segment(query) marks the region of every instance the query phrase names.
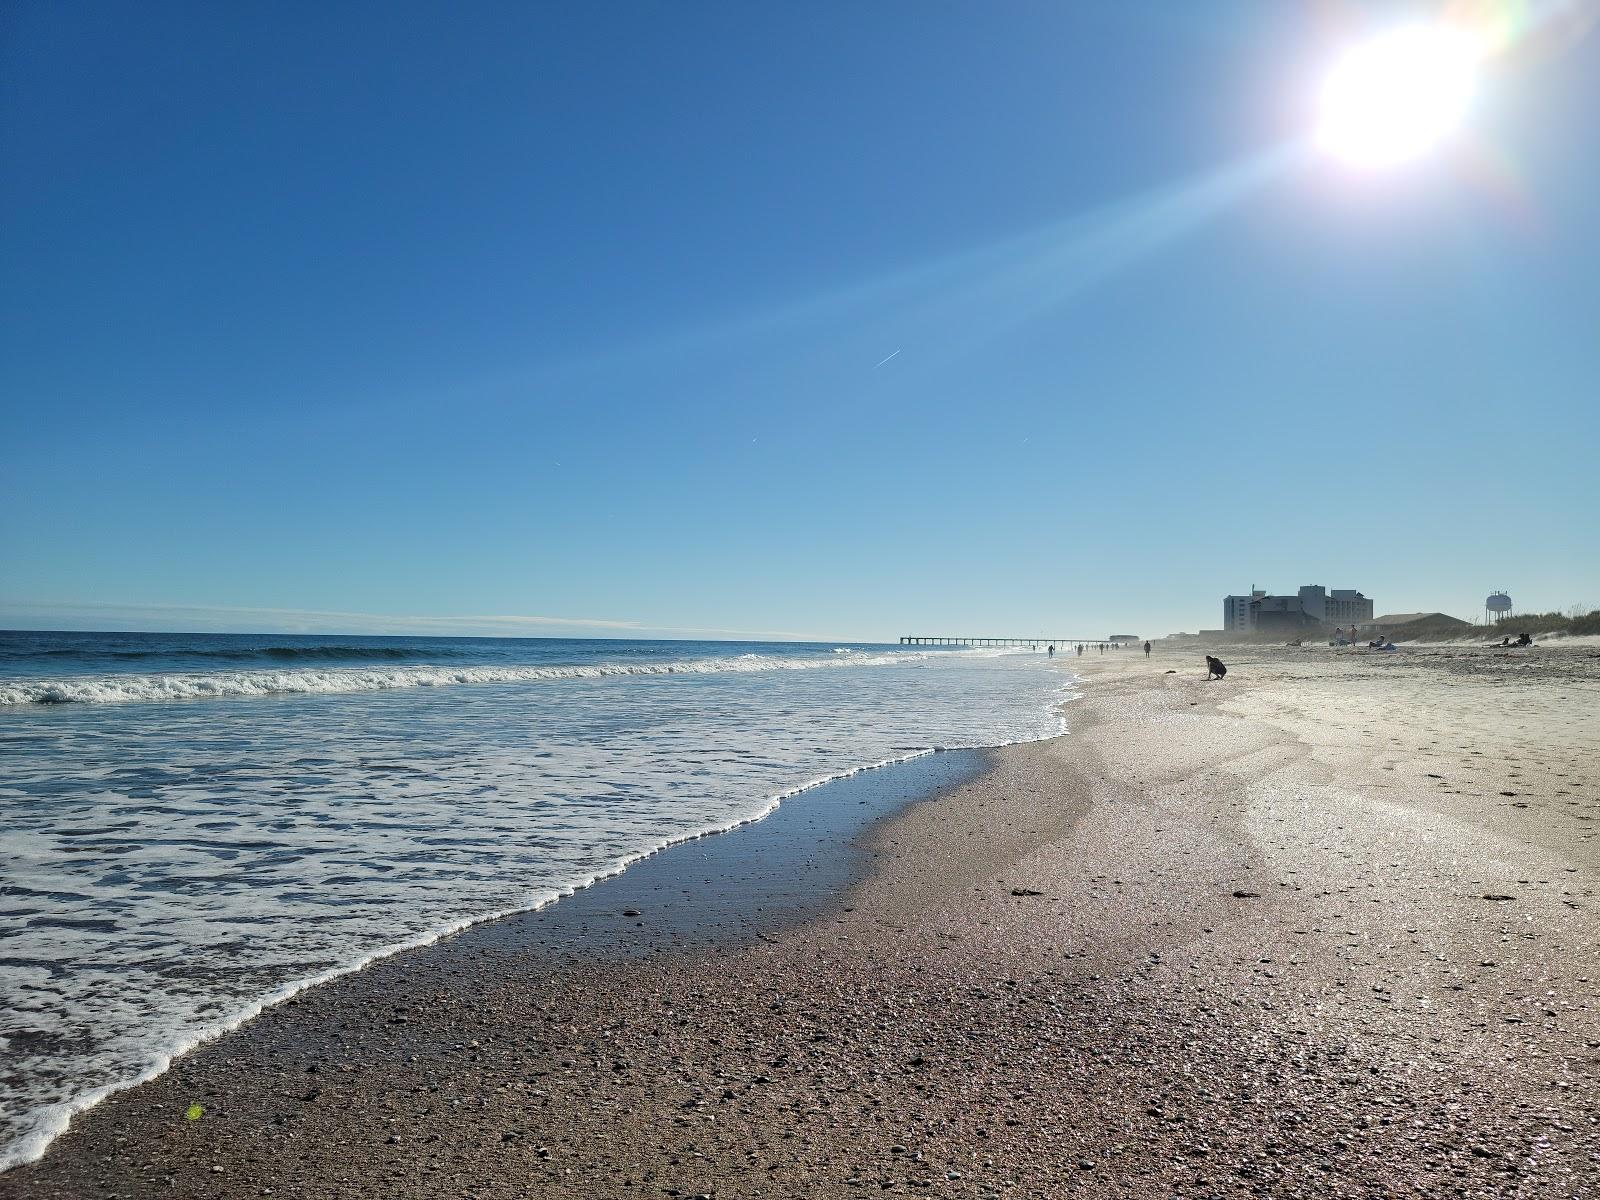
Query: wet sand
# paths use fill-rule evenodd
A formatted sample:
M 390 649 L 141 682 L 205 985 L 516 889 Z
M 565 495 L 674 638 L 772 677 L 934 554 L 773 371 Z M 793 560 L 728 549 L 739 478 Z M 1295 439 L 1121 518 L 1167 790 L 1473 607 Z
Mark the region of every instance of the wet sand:
M 729 851 L 710 874 L 696 853 L 758 833 L 761 825 L 659 855 L 653 885 L 634 871 L 537 916 L 491 925 L 304 994 L 83 1116 L 41 1162 L 0 1175 L 0 1197 L 177 1196 L 844 1196 L 890 1192 L 940 1196 L 1580 1196 L 1600 1194 L 1600 728 L 1600 651 L 1578 645 L 1515 657 L 1474 646 L 1388 655 L 1283 649 L 1227 650 L 1228 679 L 1206 684 L 1198 650 L 1117 653 L 1066 662 L 1088 678 L 1064 739 L 992 752 L 983 771 L 874 825 L 817 825 L 807 857 Z

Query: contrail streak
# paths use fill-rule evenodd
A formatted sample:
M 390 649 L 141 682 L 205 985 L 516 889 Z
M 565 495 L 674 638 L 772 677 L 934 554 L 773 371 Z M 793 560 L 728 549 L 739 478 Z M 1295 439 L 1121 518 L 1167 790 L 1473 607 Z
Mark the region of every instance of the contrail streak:
M 1134 269 L 1232 213 L 1303 161 L 1307 148 L 1291 141 L 1077 213 L 1025 232 L 916 262 L 827 290 L 583 354 L 474 381 L 462 388 L 462 398 L 525 395 L 530 386 L 607 376 L 652 364 L 694 371 L 704 361 L 724 362 L 736 355 L 765 360 L 772 352 L 794 354 L 797 347 L 856 337 L 884 342 L 919 335 L 918 370 L 937 371 L 940 363 L 971 353 L 1012 329 L 1082 297 L 1111 278 Z M 902 353 L 899 348 L 873 365 L 878 369 Z M 436 393 L 413 400 L 435 404 Z

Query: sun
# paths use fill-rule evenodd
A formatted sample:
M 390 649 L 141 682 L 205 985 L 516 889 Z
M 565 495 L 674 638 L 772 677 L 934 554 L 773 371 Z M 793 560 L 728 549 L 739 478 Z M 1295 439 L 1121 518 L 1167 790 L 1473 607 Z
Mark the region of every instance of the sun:
M 1459 128 L 1472 98 L 1478 56 L 1471 37 L 1447 29 L 1418 26 L 1395 30 L 1350 51 L 1336 63 L 1324 81 L 1320 97 L 1319 145 L 1328 153 L 1351 164 L 1371 168 L 1389 167 L 1418 157 L 1446 142 Z

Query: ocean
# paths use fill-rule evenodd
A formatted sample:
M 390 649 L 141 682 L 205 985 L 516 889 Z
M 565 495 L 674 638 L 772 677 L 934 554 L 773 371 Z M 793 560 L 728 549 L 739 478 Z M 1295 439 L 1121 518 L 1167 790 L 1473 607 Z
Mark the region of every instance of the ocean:
M 749 822 L 827 780 L 939 749 L 998 745 L 1059 734 L 1071 674 L 1048 668 L 1043 653 L 834 644 L 595 640 L 0 632 L 0 1169 L 37 1157 L 73 1114 L 106 1095 L 164 1070 L 174 1056 L 308 985 L 489 918 L 545 904 L 671 843 Z

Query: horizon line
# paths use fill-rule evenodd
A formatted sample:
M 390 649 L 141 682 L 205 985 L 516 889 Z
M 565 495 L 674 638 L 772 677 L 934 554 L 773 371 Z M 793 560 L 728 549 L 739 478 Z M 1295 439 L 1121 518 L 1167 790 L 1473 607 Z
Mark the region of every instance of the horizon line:
M 635 619 L 557 617 L 533 614 L 414 615 L 267 607 L 160 603 L 5 601 L 0 601 L 0 627 L 19 632 L 92 632 L 296 635 L 317 636 L 426 636 L 542 638 L 587 637 L 593 640 L 678 640 L 863 641 L 789 630 L 754 630 L 709 626 L 657 625 Z M 148 622 L 165 627 L 116 629 L 83 622 L 120 619 L 137 626 Z M 185 617 L 197 623 L 192 629 L 177 626 Z M 65 619 L 66 626 L 44 624 Z M 256 627 L 243 627 L 255 617 Z

